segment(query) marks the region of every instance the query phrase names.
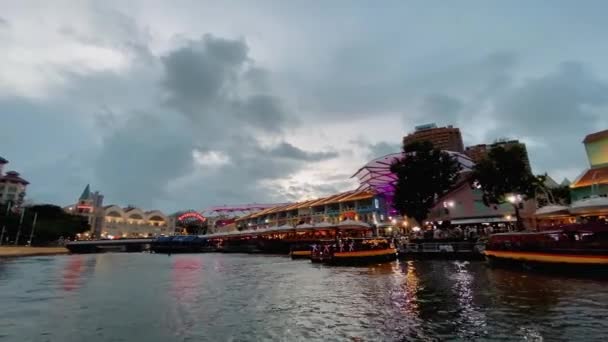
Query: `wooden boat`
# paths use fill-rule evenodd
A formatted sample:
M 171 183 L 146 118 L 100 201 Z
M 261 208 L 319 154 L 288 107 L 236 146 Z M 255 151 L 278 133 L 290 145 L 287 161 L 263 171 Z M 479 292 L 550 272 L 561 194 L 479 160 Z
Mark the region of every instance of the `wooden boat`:
M 384 238 L 347 238 L 319 244 L 317 249 L 313 247 L 311 259 L 314 262 L 323 262 L 334 265 L 362 264 L 391 261 L 397 259 L 397 249 L 391 240 Z
M 516 266 L 528 269 L 586 272 L 591 271 L 600 271 L 608 275 L 608 224 L 583 224 L 565 225 L 549 231 L 505 233 L 491 235 L 484 251 L 486 258 L 491 265 L 504 266 Z
M 336 240 L 320 240 L 311 245 L 311 261 L 314 263 L 321 263 L 329 261 L 332 257 L 333 250 L 335 247 Z
M 293 259 L 310 259 L 312 254 L 311 247 L 315 242 L 313 241 L 302 241 L 304 242 L 300 242 L 292 243 L 291 246 L 290 253 L 290 257 Z

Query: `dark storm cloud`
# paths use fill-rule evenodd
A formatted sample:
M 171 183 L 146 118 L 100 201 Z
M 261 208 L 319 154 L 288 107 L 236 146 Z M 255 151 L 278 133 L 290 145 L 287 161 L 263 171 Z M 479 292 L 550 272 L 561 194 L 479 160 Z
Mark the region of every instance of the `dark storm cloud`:
M 95 169 L 100 185 L 111 197 L 130 204 L 143 205 L 153 205 L 156 199 L 166 196 L 165 190 L 169 180 L 187 173 L 192 169 L 192 145 L 188 138 L 190 135 L 183 126 L 174 121 L 163 119 L 150 115 L 141 114 L 134 116 L 121 128 L 115 131 L 105 139 L 103 148 L 97 160 Z
M 0 155 L 10 161 L 8 168 L 17 170 L 26 179 L 35 186 L 27 190 L 29 199 L 39 201 L 50 201 L 51 199 L 65 203 L 71 199 L 69 191 L 80 191 L 83 184 L 92 173 L 90 170 L 91 154 L 87 144 L 89 137 L 86 124 L 79 121 L 79 114 L 67 104 L 40 102 L 18 97 L 8 98 L 0 98 L 0 118 L 2 118 L 0 137 Z M 66 131 L 66 124 L 70 127 Z
M 101 107 L 96 113 L 97 121 L 111 127 L 103 139 L 103 147 L 97 162 L 96 173 L 102 187 L 111 197 L 148 207 L 162 206 L 176 208 L 176 203 L 192 202 L 199 207 L 215 204 L 218 199 L 228 203 L 270 200 L 281 200 L 277 189 L 266 188 L 260 183 L 288 177 L 306 164 L 336 157 L 338 153 L 325 151 L 309 152 L 285 142 L 263 148 L 256 135 L 260 132 L 272 136 L 279 137 L 284 128 L 294 122 L 278 97 L 273 94 L 263 69 L 256 67 L 248 55 L 249 50 L 244 41 L 224 39 L 206 35 L 199 40 L 190 41 L 160 58 L 162 68 L 160 88 L 151 85 L 145 86 L 147 97 L 162 93 L 166 95 L 163 107 L 151 111 L 141 110 L 127 112 L 130 120 L 120 123 L 125 111 L 119 114 L 111 107 Z M 193 150 L 218 153 L 226 157 L 227 162 L 221 165 L 194 164 Z M 260 89 L 251 86 L 251 82 L 268 85 Z
M 561 64 L 555 71 L 541 77 L 527 80 L 521 87 L 514 88 L 503 97 L 497 101 L 496 114 L 502 126 L 517 130 L 519 134 L 536 136 L 543 134 L 551 135 L 579 133 L 586 130 L 593 129 L 598 119 L 598 114 L 591 109 L 595 107 L 600 107 L 608 104 L 608 83 L 595 77 L 583 64 L 574 62 L 567 62 Z
M 440 119 L 445 122 L 455 122 L 458 120 L 464 105 L 460 100 L 450 96 L 442 94 L 432 94 L 425 97 L 421 106 L 421 112 L 426 120 L 429 122 L 434 122 Z
M 165 72 L 162 84 L 167 93 L 167 104 L 199 125 L 212 137 L 217 138 L 217 134 L 224 130 L 236 127 L 253 128 L 262 131 L 277 133 L 286 125 L 295 121 L 287 115 L 279 97 L 273 95 L 267 84 L 266 71 L 256 66 L 248 56 L 249 48 L 243 40 L 221 39 L 208 34 L 199 40 L 191 41 L 162 58 Z M 263 83 L 264 87 L 255 87 Z
M 585 164 L 583 150 L 580 142 L 585 135 L 604 128 L 599 125 L 600 114 L 608 103 L 608 83 L 596 77 L 592 71 L 582 63 L 574 62 L 567 62 L 557 65 L 556 69 L 538 77 L 526 79 L 522 82 L 514 82 L 509 72 L 517 66 L 517 58 L 508 53 L 495 53 L 482 60 L 478 65 L 481 71 L 471 72 L 469 79 L 459 71 L 457 79 L 463 80 L 463 85 L 474 84 L 464 93 L 458 89 L 450 87 L 440 87 L 440 84 L 448 85 L 453 81 L 454 73 L 444 73 L 445 80 L 440 82 L 439 74 L 433 77 L 435 84 L 446 91 L 424 97 L 419 112 L 415 117 L 418 122 L 435 122 L 441 125 L 453 124 L 460 125 L 464 135 L 472 134 L 471 130 L 480 130 L 485 133 L 483 142 L 489 143 L 499 138 L 515 138 L 527 141 L 533 168 L 538 173 L 555 170 L 583 168 Z M 488 121 L 495 127 L 491 130 L 482 125 Z M 471 76 L 475 81 L 470 84 Z
M 162 58 L 165 70 L 165 77 L 163 84 L 168 93 L 168 102 L 193 119 L 197 119 L 201 115 L 201 110 L 210 106 L 217 105 L 216 101 L 223 101 L 233 91 L 240 70 L 246 61 L 248 48 L 243 41 L 232 41 L 214 37 L 206 34 L 201 40 L 191 41 L 185 46 L 174 51 Z
M 306 161 L 319 161 L 337 157 L 339 153 L 335 152 L 308 152 L 294 146 L 288 143 L 284 142 L 269 150 L 270 155 L 278 157 L 283 158 Z
M 276 97 L 268 95 L 252 95 L 241 101 L 235 103 L 237 118 L 250 125 L 266 131 L 279 132 L 283 129 L 284 125 L 288 122 L 288 118 L 284 114 L 284 110 L 281 106 L 280 100 Z
M 366 162 L 389 154 L 401 152 L 401 142 L 389 142 L 383 141 L 372 143 L 363 138 L 359 138 L 350 141 L 350 143 L 356 146 L 365 149 Z
M 411 120 L 424 121 L 428 111 L 434 111 L 436 118 L 447 114 L 438 112 L 439 109 L 448 109 L 452 116 L 465 105 L 459 97 L 484 97 L 489 96 L 508 86 L 511 81 L 511 75 L 519 60 L 515 53 L 504 51 L 498 51 L 473 59 L 451 61 L 444 58 L 429 59 L 424 68 L 410 68 L 407 63 L 399 63 L 400 59 L 405 58 L 403 49 L 394 46 L 386 47 L 386 56 L 382 59 L 388 59 L 386 68 L 376 64 L 371 68 L 369 60 L 376 58 L 379 52 L 362 46 L 357 51 L 360 55 L 359 59 L 346 58 L 355 52 L 346 53 L 338 51 L 329 67 L 330 73 L 324 76 L 322 80 L 296 80 L 310 87 L 302 96 L 305 100 L 303 106 L 322 114 L 325 120 L 341 120 L 346 117 L 351 118 L 364 117 L 372 114 L 378 116 L 386 113 L 403 112 L 407 109 L 412 109 L 406 114 Z M 368 61 L 359 60 L 364 57 Z
M 442 9 L 423 3 L 396 2 L 388 6 L 312 6 L 285 2 L 254 5 L 254 11 L 246 3 L 209 6 L 195 2 L 182 6 L 133 2 L 117 11 L 117 2 L 76 3 L 73 7 L 0 5 L 0 60 L 3 66 L 0 70 L 0 146 L 11 165 L 33 181 L 28 191 L 34 199 L 61 201 L 72 200 L 87 182 L 106 194 L 108 201 L 169 209 L 251 201 L 284 200 L 345 189 L 344 168 L 333 164 L 336 150 L 355 164 L 400 150 L 400 137 L 422 122 L 459 125 L 467 142 L 482 144 L 504 136 L 526 140 L 535 171 L 584 168 L 586 163 L 581 139 L 588 133 L 606 128 L 606 68 L 601 58 L 608 49 L 598 43 L 606 29 L 605 4 L 538 6 L 522 13 L 520 4 L 488 6 L 460 4 Z M 287 141 L 302 141 L 303 130 L 332 136 L 332 148 L 323 152 L 319 141 L 293 146 Z M 314 170 L 319 162 L 320 175 L 308 176 L 328 183 L 326 187 L 296 176 L 300 169 Z M 199 34 L 211 30 L 243 36 L 237 39 Z M 219 161 L 201 162 L 196 153 L 214 155 Z M 350 141 L 361 133 L 363 137 L 360 145 Z M 564 60 L 582 61 L 559 65 Z
M 533 165 L 538 172 L 542 172 L 567 168 L 582 169 L 586 165 L 583 147 L 580 143 L 585 135 L 606 128 L 600 126 L 600 120 L 608 104 L 608 82 L 598 78 L 583 63 L 567 62 L 559 65 L 556 70 L 540 77 L 529 79 L 520 86 L 512 88 L 494 100 L 495 107 L 494 114 L 499 127 L 487 135 L 496 137 L 503 136 L 526 138 L 533 141 L 529 148 Z

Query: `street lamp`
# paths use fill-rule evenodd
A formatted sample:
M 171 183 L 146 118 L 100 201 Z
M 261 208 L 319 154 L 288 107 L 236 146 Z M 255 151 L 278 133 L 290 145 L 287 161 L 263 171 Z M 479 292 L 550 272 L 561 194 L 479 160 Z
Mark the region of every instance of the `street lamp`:
M 515 212 L 516 222 L 516 226 L 518 230 L 522 230 L 522 229 L 519 210 L 520 209 L 519 205 L 523 200 L 521 195 L 519 194 L 511 194 L 506 197 L 507 201 L 513 205 Z

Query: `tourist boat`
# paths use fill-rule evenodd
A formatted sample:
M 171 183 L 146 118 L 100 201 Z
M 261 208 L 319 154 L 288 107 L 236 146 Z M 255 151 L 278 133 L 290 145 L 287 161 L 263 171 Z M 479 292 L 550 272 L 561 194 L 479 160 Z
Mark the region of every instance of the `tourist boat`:
M 486 258 L 491 265 L 504 266 L 522 266 L 527 269 L 567 271 L 571 270 L 579 272 L 590 271 L 600 271 L 608 276 L 608 225 L 597 223 L 589 224 L 574 224 L 561 226 L 553 230 L 533 232 L 519 232 L 495 234 L 490 236 L 484 252 Z
M 336 237 L 337 231 L 337 225 L 325 222 L 321 222 L 313 224 L 304 223 L 295 227 L 295 234 L 291 242 L 290 251 L 290 256 L 294 259 L 311 258 L 312 252 L 312 247 L 319 244 L 324 240 L 327 242 Z
M 319 263 L 328 262 L 332 258 L 334 247 L 335 249 L 336 240 L 319 240 L 311 245 L 311 254 L 310 258 L 313 263 Z
M 296 242 L 291 244 L 291 249 L 289 254 L 292 259 L 310 259 L 311 257 L 311 247 L 314 242 Z
M 394 261 L 397 257 L 397 250 L 393 242 L 387 238 L 353 238 L 339 239 L 332 241 L 326 241 L 314 246 L 313 245 L 311 260 L 314 262 L 322 262 L 334 265 L 360 264 L 381 262 Z

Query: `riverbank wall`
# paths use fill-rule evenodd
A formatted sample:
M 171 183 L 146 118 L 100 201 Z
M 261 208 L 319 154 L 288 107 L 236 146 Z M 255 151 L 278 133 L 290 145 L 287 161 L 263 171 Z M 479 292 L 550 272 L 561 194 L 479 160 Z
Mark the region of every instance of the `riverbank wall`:
M 67 254 L 70 252 L 64 247 L 37 247 L 15 246 L 0 246 L 0 258 L 26 257 L 27 256 L 37 256 L 56 255 Z

